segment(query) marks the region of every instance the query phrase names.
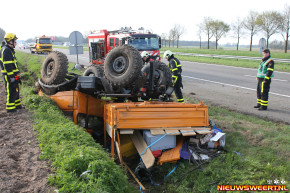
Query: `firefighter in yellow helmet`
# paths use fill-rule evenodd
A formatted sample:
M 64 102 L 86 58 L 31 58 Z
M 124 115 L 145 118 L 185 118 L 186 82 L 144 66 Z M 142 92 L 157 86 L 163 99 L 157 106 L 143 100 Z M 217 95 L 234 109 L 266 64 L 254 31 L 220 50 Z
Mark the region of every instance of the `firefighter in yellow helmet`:
M 15 34 L 11 33 L 7 33 L 4 38 L 6 43 L 1 49 L 0 56 L 0 65 L 2 74 L 3 74 L 5 85 L 7 97 L 6 102 L 6 108 L 7 112 L 17 112 L 17 109 L 21 109 L 22 108 L 19 96 L 19 83 L 21 83 L 19 74 L 20 74 L 18 67 L 17 60 L 16 60 L 14 48 L 16 47 L 16 40 L 18 39 Z
M 165 58 L 169 61 L 169 65 L 168 65 L 172 72 L 172 76 L 174 89 L 175 94 L 177 98 L 177 101 L 181 103 L 184 103 L 184 100 L 183 95 L 181 89 L 182 87 L 183 89 L 182 81 L 182 77 L 181 75 L 182 71 L 182 67 L 180 61 L 176 58 L 175 58 L 173 53 L 169 50 L 168 50 L 164 52 L 164 58 Z

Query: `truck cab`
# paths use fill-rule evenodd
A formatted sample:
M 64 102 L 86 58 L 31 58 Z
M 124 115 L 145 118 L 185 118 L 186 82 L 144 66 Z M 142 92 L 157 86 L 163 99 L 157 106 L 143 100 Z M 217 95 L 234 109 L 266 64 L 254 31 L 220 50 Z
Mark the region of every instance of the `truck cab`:
M 38 53 L 36 54 L 40 53 L 51 52 L 52 50 L 52 41 L 50 37 L 45 36 L 41 36 L 36 39 L 36 42 L 34 46 L 30 47 L 31 54 L 32 53 Z
M 140 53 L 146 51 L 151 55 L 152 60 L 161 60 L 160 55 L 161 41 L 160 37 L 156 34 L 148 33 L 140 33 L 136 31 L 128 30 L 119 30 L 113 31 L 101 30 L 97 32 L 92 32 L 88 37 L 89 50 L 90 60 L 90 64 L 103 64 L 105 57 L 113 48 L 123 44 L 127 44 L 132 46 L 137 49 Z

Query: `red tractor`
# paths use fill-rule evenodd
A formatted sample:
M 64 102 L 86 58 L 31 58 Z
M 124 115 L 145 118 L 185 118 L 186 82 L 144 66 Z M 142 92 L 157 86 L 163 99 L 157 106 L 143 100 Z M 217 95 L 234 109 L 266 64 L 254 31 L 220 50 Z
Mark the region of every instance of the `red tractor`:
M 146 51 L 150 54 L 152 59 L 160 61 L 160 55 L 161 41 L 160 37 L 156 34 L 149 33 L 141 33 L 137 31 L 132 30 L 129 28 L 121 28 L 121 30 L 112 31 L 102 30 L 89 34 L 88 39 L 90 59 L 90 64 L 103 64 L 106 55 L 114 48 L 120 45 L 128 44 L 136 48 L 139 52 Z

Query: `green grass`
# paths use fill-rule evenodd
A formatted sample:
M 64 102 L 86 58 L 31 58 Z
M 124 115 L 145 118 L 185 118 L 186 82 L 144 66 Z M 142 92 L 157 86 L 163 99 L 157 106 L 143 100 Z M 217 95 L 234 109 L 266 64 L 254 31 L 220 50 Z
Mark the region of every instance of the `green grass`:
M 209 106 L 209 114 L 211 119 L 215 121 L 216 125 L 226 133 L 226 148 L 228 152 L 202 166 L 202 169 L 194 170 L 195 165 L 184 160 L 179 161 L 177 170 L 168 177 L 164 185 L 160 186 L 146 186 L 150 192 L 198 192 L 202 193 L 207 192 L 216 192 L 217 185 L 254 185 L 267 184 L 267 180 L 282 179 L 287 181 L 287 187 L 290 187 L 289 179 L 290 173 L 290 144 L 289 140 L 290 132 L 290 126 L 282 123 L 277 123 L 261 119 L 254 116 L 246 115 L 225 109 L 213 106 Z M 95 143 L 89 135 L 66 118 L 50 99 L 32 94 L 32 86 L 34 82 L 31 77 L 35 77 L 39 76 L 41 57 L 31 55 L 18 52 L 17 55 L 23 70 L 27 71 L 26 85 L 22 86 L 22 94 L 25 104 L 34 114 L 34 128 L 38 133 L 38 138 L 41 144 L 42 153 L 41 158 L 52 160 L 55 170 L 55 175 L 50 178 L 50 182 L 64 192 L 113 192 L 132 191 L 131 187 L 122 171 L 108 156 L 97 143 Z M 167 173 L 172 170 L 175 165 L 167 163 L 155 170 L 158 174 L 155 178 L 156 182 L 160 182 Z M 83 178 L 78 176 L 86 170 L 90 170 L 94 171 Z M 193 98 L 187 96 L 185 98 L 187 102 L 194 103 L 198 102 Z M 236 155 L 233 151 L 240 152 L 242 156 Z
M 49 177 L 49 182 L 58 188 L 60 192 L 123 192 L 125 193 L 134 191 L 121 167 L 115 164 L 114 162 L 98 143 L 85 131 L 81 128 L 77 126 L 69 119 L 62 112 L 53 101 L 48 98 L 33 94 L 33 86 L 35 81 L 40 75 L 41 64 L 44 59 L 43 57 L 35 56 L 25 53 L 17 52 L 17 56 L 23 76 L 23 84 L 21 87 L 21 95 L 26 108 L 33 113 L 33 128 L 37 133 L 37 137 L 40 143 L 41 153 L 40 158 L 51 160 L 53 168 L 53 175 Z M 86 171 L 92 171 L 82 176 L 80 175 Z
M 195 168 L 194 164 L 188 163 L 188 161 L 181 161 L 178 165 L 178 169 L 169 177 L 164 186 L 159 186 L 151 187 L 153 192 L 198 192 L 202 193 L 207 192 L 216 192 L 217 185 L 262 185 L 267 184 L 267 180 L 283 179 L 287 181 L 287 187 L 290 187 L 289 177 L 290 175 L 290 144 L 289 140 L 290 134 L 290 126 L 280 123 L 276 123 L 258 118 L 254 116 L 246 115 L 228 110 L 224 108 L 220 108 L 213 106 L 209 106 L 209 114 L 211 119 L 215 121 L 216 125 L 226 133 L 226 148 L 229 152 L 222 155 L 218 158 L 211 160 L 209 164 L 203 165 L 201 169 L 193 171 L 186 175 L 187 172 Z M 165 164 L 159 173 L 161 176 L 165 176 L 174 166 L 173 164 Z M 195 100 L 186 96 L 186 102 L 192 102 Z M 242 157 L 232 152 L 236 151 L 242 154 Z
M 190 48 L 181 48 L 163 47 L 165 48 L 161 48 L 161 51 L 171 50 L 173 52 L 191 53 L 204 54 L 210 54 L 225 55 L 244 56 L 257 57 L 261 57 L 261 53 L 260 55 L 259 51 L 250 51 L 242 50 L 238 51 L 234 50 L 214 49 L 208 49 Z M 290 53 L 284 53 L 280 50 L 273 50 L 271 51 L 271 55 L 273 58 L 277 58 L 290 59 Z
M 215 58 L 204 57 L 192 56 L 187 56 L 175 54 L 175 55 L 179 60 L 196 62 L 205 63 L 209 63 L 222 65 L 231 66 L 244 67 L 249 68 L 253 68 L 257 69 L 259 65 L 260 61 L 246 60 L 229 59 Z M 275 61 L 275 70 L 279 71 L 290 72 L 290 64 L 288 63 L 276 63 Z M 163 57 L 163 54 L 161 54 L 161 57 Z
M 69 47 L 63 46 L 55 46 L 54 44 L 53 48 L 65 49 L 69 49 Z M 83 51 L 88 51 L 89 50 L 87 46 L 85 46 L 84 48 L 83 46 Z

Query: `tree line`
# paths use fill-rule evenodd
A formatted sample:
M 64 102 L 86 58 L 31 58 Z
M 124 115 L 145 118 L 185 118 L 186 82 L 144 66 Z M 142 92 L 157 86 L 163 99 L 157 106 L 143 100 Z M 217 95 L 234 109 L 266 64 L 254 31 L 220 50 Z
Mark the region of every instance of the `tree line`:
M 207 49 L 211 48 L 210 47 L 210 40 L 214 37 L 215 44 L 215 48 L 218 49 L 218 42 L 222 37 L 226 36 L 229 31 L 232 31 L 234 35 L 233 36 L 236 40 L 236 49 L 239 50 L 240 39 L 248 35 L 250 39 L 250 46 L 249 50 L 252 51 L 253 37 L 260 32 L 265 36 L 266 42 L 266 47 L 269 48 L 269 40 L 271 36 L 275 34 L 279 34 L 283 37 L 284 43 L 284 52 L 287 53 L 290 33 L 290 5 L 285 5 L 283 11 L 265 11 L 261 13 L 254 11 L 250 11 L 246 17 L 242 19 L 238 17 L 234 22 L 230 25 L 220 20 L 216 20 L 210 17 L 204 17 L 203 21 L 198 26 L 197 34 L 199 39 L 201 49 L 201 45 L 202 37 L 206 36 L 207 42 Z M 185 27 L 179 24 L 175 24 L 169 31 L 169 33 L 162 33 L 161 37 L 163 45 L 174 46 L 176 41 L 176 47 L 178 48 L 178 44 L 181 36 L 185 33 Z

